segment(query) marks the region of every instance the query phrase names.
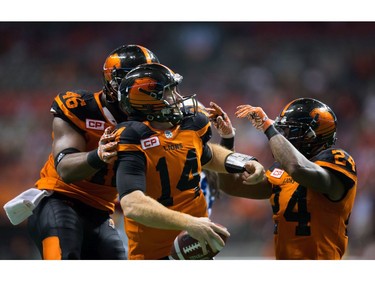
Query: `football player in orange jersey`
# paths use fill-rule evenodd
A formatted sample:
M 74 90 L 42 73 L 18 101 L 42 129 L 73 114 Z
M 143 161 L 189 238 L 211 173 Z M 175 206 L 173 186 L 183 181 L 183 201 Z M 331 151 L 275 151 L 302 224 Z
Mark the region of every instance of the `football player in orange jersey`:
M 246 188 L 241 184 L 241 179 L 237 178 L 237 183 L 228 188 L 226 184 L 233 183 L 233 179 L 226 176 L 221 177 L 221 187 L 226 193 L 236 196 L 258 199 L 269 198 L 272 206 L 274 225 L 274 246 L 276 259 L 323 259 L 327 260 L 342 259 L 347 248 L 348 240 L 347 228 L 356 195 L 357 183 L 356 165 L 352 157 L 342 149 L 333 147 L 336 141 L 336 132 L 337 120 L 333 111 L 326 105 L 320 101 L 310 98 L 298 98 L 287 104 L 275 121 L 269 119 L 262 108 L 249 105 L 241 105 L 237 107 L 236 117 L 241 118 L 248 118 L 257 129 L 266 134 L 275 162 L 266 172 L 267 178 L 262 182 Z
M 207 250 L 206 243 L 215 251 L 225 245 L 218 233 L 229 236 L 229 231 L 213 222 L 208 218 L 206 201 L 199 185 L 202 168 L 224 173 L 242 173 L 246 168 L 248 176 L 245 180 L 249 183 L 256 183 L 264 178 L 264 168 L 251 156 L 233 152 L 217 144 L 210 143 L 211 133 L 210 121 L 205 114 L 196 110 L 198 104 L 194 96 L 181 96 L 176 88 L 183 78 L 162 64 L 155 63 L 141 65 L 128 73 L 121 83 L 119 94 L 120 106 L 128 117 L 128 121 L 120 124 L 112 135 L 118 140 L 118 162 L 116 183 L 125 220 L 125 229 L 128 239 L 128 259 L 167 259 L 175 237 L 183 230 L 187 230 L 189 234 L 201 243 L 205 254 Z M 188 111 L 183 104 L 190 99 L 194 109 Z
M 105 128 L 114 127 L 118 123 L 127 119 L 118 106 L 117 92 L 120 81 L 132 68 L 144 63 L 158 62 L 158 58 L 148 49 L 139 45 L 125 45 L 117 48 L 108 55 L 103 66 L 103 78 L 104 86 L 102 90 L 94 93 L 82 90 L 68 91 L 57 95 L 52 103 L 51 112 L 53 116 L 53 138 L 52 151 L 40 174 L 40 178 L 36 183 L 36 187 L 41 190 L 53 191 L 52 195 L 45 198 L 39 203 L 29 218 L 28 223 L 29 232 L 37 246 L 43 259 L 126 259 L 125 249 L 112 220 L 110 216 L 114 211 L 117 194 L 115 186 L 115 172 L 113 164 L 116 158 L 116 143 L 107 135 L 110 131 Z

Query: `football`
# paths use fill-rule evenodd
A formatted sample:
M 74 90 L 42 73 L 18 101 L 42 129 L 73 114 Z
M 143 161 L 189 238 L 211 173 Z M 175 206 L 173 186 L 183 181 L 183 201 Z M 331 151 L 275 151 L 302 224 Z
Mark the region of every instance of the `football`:
M 174 260 L 210 260 L 214 257 L 224 248 L 216 244 L 216 248 L 220 250 L 215 254 L 207 243 L 207 249 L 208 253 L 205 255 L 203 255 L 203 251 L 201 246 L 199 242 L 188 234 L 187 231 L 182 231 L 175 239 L 173 244 L 171 248 L 170 255 L 169 257 Z M 218 233 L 226 244 L 227 237 L 219 233 Z

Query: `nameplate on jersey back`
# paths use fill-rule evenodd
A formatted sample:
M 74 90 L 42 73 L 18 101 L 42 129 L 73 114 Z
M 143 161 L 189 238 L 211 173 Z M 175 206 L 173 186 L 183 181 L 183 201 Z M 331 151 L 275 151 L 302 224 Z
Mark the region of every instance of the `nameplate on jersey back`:
M 155 136 L 153 137 L 142 140 L 141 141 L 141 145 L 143 149 L 147 149 L 161 145 L 160 144 L 160 142 L 158 137 Z

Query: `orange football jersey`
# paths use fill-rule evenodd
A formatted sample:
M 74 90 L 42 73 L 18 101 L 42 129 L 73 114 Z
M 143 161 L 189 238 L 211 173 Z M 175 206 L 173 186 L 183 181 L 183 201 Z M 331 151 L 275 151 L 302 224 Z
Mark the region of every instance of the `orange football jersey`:
M 115 125 L 112 117 L 101 104 L 100 99 L 102 92 L 92 93 L 84 91 L 78 91 L 76 92 L 67 92 L 57 95 L 54 100 L 51 107 L 51 113 L 69 123 L 79 132 L 83 135 L 87 142 L 87 151 L 97 148 L 99 140 L 106 128 Z M 53 155 L 51 153 L 40 173 L 40 179 L 36 182 L 36 186 L 40 189 L 53 190 L 79 200 L 90 206 L 113 213 L 117 196 L 117 191 L 115 187 L 115 174 L 113 166 L 109 165 L 101 169 L 89 179 L 68 184 L 62 181 L 55 168 Z
M 270 199 L 273 211 L 274 229 L 274 238 L 276 259 L 323 259 L 330 260 L 342 258 L 346 250 L 348 242 L 347 227 L 355 199 L 357 184 L 357 178 L 355 162 L 351 156 L 341 149 L 336 149 L 332 148 L 323 151 L 310 160 L 321 166 L 332 171 L 345 183 L 347 191 L 344 197 L 338 201 L 331 201 L 324 195 L 294 181 L 280 166 L 277 162 L 267 171 L 268 180 L 272 183 L 273 189 L 272 195 Z
M 199 113 L 194 117 L 184 119 L 181 124 L 170 130 L 159 130 L 152 128 L 148 122 L 125 122 L 118 131 L 119 145 L 119 160 L 122 153 L 136 152 L 144 155 L 146 168 L 146 189 L 145 194 L 155 199 L 168 208 L 198 217 L 208 217 L 206 201 L 199 185 L 202 166 L 200 161 L 205 141 L 211 137 L 210 122 L 204 114 Z M 136 222 L 131 219 L 125 218 L 125 230 L 128 237 L 128 259 L 158 259 L 169 255 L 173 241 L 180 231 L 167 230 L 148 227 Z

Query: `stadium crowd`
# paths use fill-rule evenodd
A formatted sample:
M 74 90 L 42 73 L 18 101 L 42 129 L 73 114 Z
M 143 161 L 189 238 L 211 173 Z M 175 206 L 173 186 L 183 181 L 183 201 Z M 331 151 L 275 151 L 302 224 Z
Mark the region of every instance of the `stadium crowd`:
M 266 166 L 272 163 L 272 156 L 264 136 L 249 128 L 247 122 L 235 118 L 234 113 L 237 105 L 250 103 L 262 106 L 271 118 L 276 117 L 280 108 L 288 101 L 300 97 L 315 97 L 327 104 L 335 111 L 338 121 L 338 142 L 341 148 L 348 150 L 356 162 L 359 181 L 357 197 L 349 225 L 349 245 L 346 259 L 375 259 L 375 125 L 375 23 L 357 22 L 319 22 L 315 23 L 239 22 L 88 22 L 74 23 L 2 22 L 0 26 L 0 140 L 0 202 L 2 206 L 10 199 L 33 185 L 51 148 L 51 116 L 49 109 L 55 95 L 61 91 L 77 89 L 98 90 L 101 86 L 100 81 L 102 64 L 109 51 L 122 44 L 141 44 L 155 51 L 161 61 L 184 76 L 184 82 L 181 89 L 182 93 L 196 93 L 203 104 L 214 101 L 223 106 L 229 115 L 236 130 L 236 150 L 256 156 Z M 214 204 L 212 220 L 228 227 L 232 235 L 218 259 L 273 259 L 271 209 L 266 201 L 233 198 L 222 194 Z M 12 226 L 2 209 L 0 213 L 0 259 L 33 259 L 38 255 L 29 238 L 24 224 Z M 117 221 L 122 219 L 116 214 Z

